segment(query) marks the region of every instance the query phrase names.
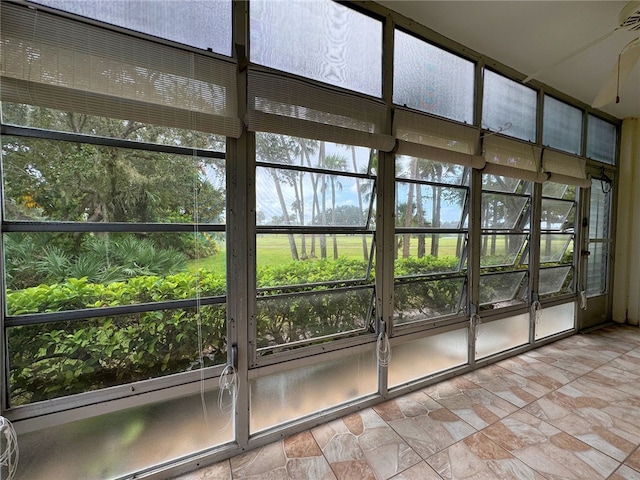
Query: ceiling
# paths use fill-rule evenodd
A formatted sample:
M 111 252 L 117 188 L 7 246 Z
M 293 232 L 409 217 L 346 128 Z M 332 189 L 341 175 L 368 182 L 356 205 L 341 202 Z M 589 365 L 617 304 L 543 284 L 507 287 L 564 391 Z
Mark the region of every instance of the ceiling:
M 618 54 L 627 43 L 640 35 L 638 31 L 619 30 L 611 36 L 556 66 L 555 63 L 618 27 L 618 14 L 627 1 L 424 1 L 386 0 L 379 3 L 481 54 L 527 75 L 543 70 L 536 79 L 587 104 L 591 104 L 616 65 Z M 620 89 L 620 104 L 613 103 L 599 109 L 618 118 L 640 117 L 640 61 Z

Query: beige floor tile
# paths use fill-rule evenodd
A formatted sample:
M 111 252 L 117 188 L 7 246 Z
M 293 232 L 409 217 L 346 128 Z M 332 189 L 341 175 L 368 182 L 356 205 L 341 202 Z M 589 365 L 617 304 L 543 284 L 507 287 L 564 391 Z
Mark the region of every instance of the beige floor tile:
M 232 474 L 229 459 L 215 464 L 175 478 L 172 480 L 232 480 Z
M 620 463 L 585 443 L 524 411 L 519 411 L 481 431 L 485 435 L 548 479 L 594 480 L 605 479 L 619 467 Z
M 523 354 L 498 362 L 496 365 L 511 371 L 552 390 L 556 389 L 566 384 L 579 377 L 579 374 L 560 368 L 538 360 L 528 355 Z
M 637 471 L 625 465 L 623 465 L 610 476 L 608 480 L 640 480 L 640 472 Z
M 462 377 L 456 378 L 437 384 L 422 391 L 425 393 L 476 429 L 480 430 L 517 410 L 517 407 L 485 389 Z
M 476 432 L 476 430 L 450 411 L 422 392 L 415 392 L 374 407 L 375 411 L 395 430 L 410 447 L 424 459 Z
M 390 480 L 443 480 L 426 462 L 420 462 L 401 473 L 391 478 Z

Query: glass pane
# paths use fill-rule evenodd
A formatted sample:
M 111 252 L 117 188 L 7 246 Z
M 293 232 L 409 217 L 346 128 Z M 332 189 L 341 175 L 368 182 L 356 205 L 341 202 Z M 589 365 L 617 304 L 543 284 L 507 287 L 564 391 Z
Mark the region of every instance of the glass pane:
M 564 267 L 546 268 L 540 269 L 539 276 L 539 286 L 538 291 L 539 295 L 548 295 L 569 293 L 572 291 L 571 282 L 573 278 L 573 266 L 562 266 Z
M 396 239 L 396 258 L 394 272 L 395 277 L 454 272 L 460 269 L 460 260 L 466 245 L 466 235 L 462 234 L 397 234 Z
M 532 89 L 488 70 L 484 70 L 483 108 L 482 123 L 483 128 L 494 131 L 500 131 L 506 135 L 534 142 L 536 137 L 537 92 Z
M 250 429 L 252 433 L 342 404 L 363 396 L 375 393 L 378 389 L 376 353 L 373 346 L 367 346 L 365 351 L 351 356 L 331 360 L 315 362 L 311 365 L 288 370 L 252 380 L 250 384 Z
M 590 239 L 608 238 L 609 234 L 610 196 L 610 192 L 604 193 L 600 180 L 592 179 L 592 186 L 590 190 L 590 205 L 589 236 Z
M 573 234 L 546 233 L 548 234 L 541 234 L 540 243 L 540 263 L 546 263 L 553 262 L 570 263 L 572 259 L 572 253 L 565 258 L 569 246 L 573 238 Z
M 524 280 L 526 275 L 526 271 L 517 271 L 497 274 L 485 275 L 481 275 L 479 284 L 480 302 L 481 305 L 494 304 L 494 308 L 498 308 L 521 302 L 522 298 L 515 298 L 522 289 Z
M 168 145 L 225 152 L 225 137 L 220 135 L 176 128 L 155 125 L 139 122 L 78 113 L 25 104 L 12 103 L 3 101 L 0 106 L 4 123 L 22 126 L 52 130 L 56 131 L 114 138 L 139 142 Z M 28 141 L 22 138 L 23 143 Z
M 423 378 L 433 374 L 447 370 L 457 366 L 466 364 L 468 360 L 468 330 L 465 328 L 414 340 L 393 346 L 393 356 L 388 369 L 388 386 L 392 387 Z
M 461 228 L 464 220 L 463 216 L 467 190 L 462 188 L 445 187 L 438 185 L 428 185 L 396 182 L 396 227 L 422 227 L 445 228 Z
M 468 171 L 462 166 L 409 156 L 400 155 L 396 155 L 396 177 L 398 178 L 418 180 L 456 185 L 468 185 Z
M 212 305 L 194 309 L 162 310 L 82 320 L 15 327 L 8 328 L 10 402 L 15 406 L 191 370 L 199 369 L 199 350 L 206 352 L 204 358 L 205 366 L 226 363 L 226 305 Z M 201 331 L 202 344 L 198 340 L 198 330 Z
M 394 80 L 393 103 L 467 123 L 473 123 L 474 86 L 474 64 L 401 31 L 395 29 L 394 58 Z
M 513 229 L 518 227 L 522 228 L 525 225 L 521 225 L 524 220 L 525 211 L 528 201 L 528 197 L 489 193 L 483 192 L 482 197 L 482 228 L 489 229 Z
M 251 58 L 252 62 L 378 97 L 381 97 L 382 71 L 382 23 L 331 0 L 279 2 L 268 0 L 254 0 L 249 7 Z
M 481 267 L 489 267 L 510 266 L 514 265 L 522 251 L 523 246 L 529 235 L 484 234 L 482 237 L 481 262 Z
M 588 120 L 587 143 L 587 157 L 607 163 L 611 164 L 615 163 L 616 152 L 617 132 L 616 126 L 589 114 Z
M 136 31 L 229 56 L 231 56 L 232 4 L 230 0 L 156 0 L 152 2 L 144 0 L 33 0 L 38 3 Z
M 536 340 L 574 328 L 575 302 L 572 302 L 546 308 L 540 310 L 540 315 L 536 323 L 535 336 Z
M 541 230 L 573 231 L 575 218 L 574 202 L 561 200 L 542 199 L 541 226 Z
M 530 183 L 516 178 L 487 174 L 482 174 L 482 186 L 483 190 L 511 193 L 529 194 L 531 190 Z
M 550 146 L 574 154 L 580 154 L 582 138 L 582 111 L 575 107 L 571 106 L 552 97 L 544 95 L 544 104 L 543 137 L 543 145 Z
M 257 348 L 281 346 L 297 342 L 308 344 L 310 340 L 330 335 L 365 333 L 368 329 L 373 300 L 373 288 L 357 289 L 311 293 L 298 293 L 273 297 L 258 297 L 256 316 L 257 326 Z
M 394 291 L 394 324 L 398 325 L 420 321 L 458 313 L 461 308 L 462 302 L 461 298 L 465 282 L 465 278 L 450 278 L 441 280 L 421 281 L 414 281 L 403 283 L 396 283 Z
M 590 255 L 588 256 L 587 267 L 587 293 L 590 295 L 597 295 L 606 293 L 607 289 L 608 255 L 609 248 L 607 243 L 598 243 L 590 242 L 589 247 Z
M 147 222 L 190 223 L 195 221 L 194 202 L 198 205 L 197 217 L 200 222 L 224 223 L 225 207 L 225 160 L 131 149 L 38 139 L 2 136 L 2 161 L 6 220 L 64 221 L 81 222 Z
M 480 324 L 478 328 L 476 343 L 476 359 L 479 359 L 508 350 L 527 343 L 529 339 L 529 314 L 521 314 L 516 316 L 512 317 Z
M 291 285 L 340 280 L 362 279 L 367 276 L 373 238 L 372 234 L 293 234 L 258 234 L 256 240 L 257 248 L 257 279 L 258 287 L 266 287 L 282 285 Z
M 369 172 L 375 154 L 375 150 L 367 148 L 290 136 L 260 132 L 256 132 L 256 158 L 258 162 L 291 165 L 298 165 L 303 167 L 344 172 L 365 174 Z
M 552 182 L 547 181 L 542 184 L 542 194 L 544 197 L 548 197 L 561 199 L 565 197 L 569 189 L 568 185 Z M 575 187 L 573 190 L 574 193 L 573 198 L 575 197 Z
M 26 433 L 19 435 L 20 459 L 16 478 L 34 480 L 68 479 L 101 480 L 107 478 L 128 478 L 132 473 L 192 454 L 234 440 L 233 406 L 227 394 L 223 394 L 224 409 L 219 408 L 219 389 L 206 384 L 206 389 L 202 395 L 198 384 L 194 385 L 192 394 L 178 398 L 122 410 Z
M 84 233 L 8 233 L 4 235 L 5 268 L 7 295 L 7 310 L 10 315 L 145 303 L 155 301 L 195 298 L 197 293 L 201 296 L 226 295 L 226 245 L 224 233 L 159 233 L 139 234 L 82 232 Z
M 369 218 L 369 210 L 374 181 L 368 179 L 356 178 L 343 175 L 299 171 L 266 167 L 258 167 L 256 173 L 257 225 L 276 225 L 353 226 L 365 227 Z

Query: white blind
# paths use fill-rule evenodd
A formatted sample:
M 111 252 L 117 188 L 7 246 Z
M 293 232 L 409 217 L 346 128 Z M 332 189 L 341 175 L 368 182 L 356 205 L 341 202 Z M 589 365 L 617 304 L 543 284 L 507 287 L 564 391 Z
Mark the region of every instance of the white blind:
M 105 29 L 37 10 L 2 2 L 0 45 L 2 52 L 0 98 L 4 101 L 23 103 L 67 111 L 131 120 L 172 127 L 197 130 L 234 137 L 240 136 L 242 125 L 237 116 L 236 67 L 234 62 L 217 59 Z
M 305 81 L 265 71 L 250 70 L 248 76 L 248 105 L 247 124 L 249 130 L 275 133 L 379 149 L 383 151 L 391 151 L 396 144 L 393 137 L 384 133 L 386 124 L 386 107 L 383 102 Z
M 586 174 L 586 160 L 575 156 L 569 155 L 552 150 L 545 149 L 542 156 L 543 170 L 549 174 L 549 181 L 559 183 L 577 186 L 581 188 L 589 188 L 591 183 Z
M 398 141 L 397 154 L 411 156 L 449 163 L 453 163 L 479 169 L 484 167 L 485 161 L 482 156 L 475 155 L 479 138 L 479 131 L 474 128 L 435 118 L 400 108 L 396 108 L 394 116 L 394 133 Z
M 484 157 L 487 163 L 483 170 L 483 173 L 504 176 L 537 182 L 541 183 L 547 180 L 548 174 L 541 171 L 540 164 L 541 148 L 531 144 L 509 139 L 496 135 L 485 135 L 483 146 Z

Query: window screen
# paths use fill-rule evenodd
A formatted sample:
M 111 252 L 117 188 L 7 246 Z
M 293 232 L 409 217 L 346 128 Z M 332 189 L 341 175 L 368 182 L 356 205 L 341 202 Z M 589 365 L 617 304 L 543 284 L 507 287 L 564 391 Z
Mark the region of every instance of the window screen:
M 484 79 L 482 126 L 490 131 L 501 131 L 506 135 L 533 142 L 536 138 L 536 132 L 537 94 L 535 90 L 508 79 L 489 70 L 485 70 Z
M 393 102 L 397 104 L 467 123 L 473 123 L 474 83 L 474 64 L 468 61 L 396 29 L 394 44 L 394 81 Z
M 250 3 L 250 27 L 251 61 L 259 64 L 370 95 L 380 97 L 382 90 L 382 23 L 336 2 L 328 0 L 308 1 L 287 1 L 255 0 Z
M 610 164 L 615 164 L 617 132 L 616 126 L 589 114 L 588 120 L 587 143 L 587 157 Z
M 543 144 L 574 154 L 580 154 L 582 139 L 582 111 L 550 96 L 544 96 Z

